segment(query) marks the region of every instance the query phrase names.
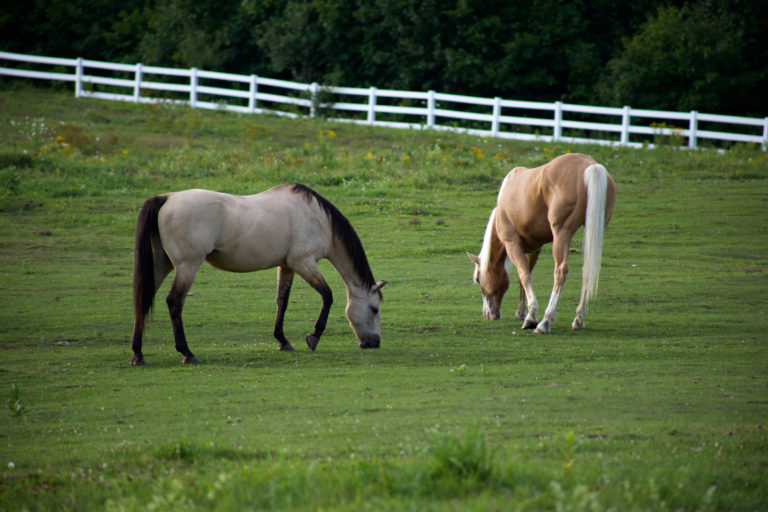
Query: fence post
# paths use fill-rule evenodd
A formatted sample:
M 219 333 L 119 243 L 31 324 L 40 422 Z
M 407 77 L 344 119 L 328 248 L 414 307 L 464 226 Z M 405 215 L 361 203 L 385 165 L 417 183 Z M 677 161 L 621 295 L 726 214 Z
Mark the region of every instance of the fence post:
M 762 145 L 764 151 L 768 150 L 768 117 L 764 117 L 763 132 L 763 141 Z
M 491 137 L 497 137 L 499 131 L 501 108 L 501 97 L 495 97 L 494 99 L 492 119 L 491 132 Z
M 317 82 L 314 82 L 310 84 L 311 99 L 310 112 L 310 117 L 312 118 L 316 117 L 317 111 L 318 96 L 318 92 L 319 86 Z
M 258 75 L 252 74 L 250 78 L 249 106 L 249 112 L 253 114 L 256 110 L 258 89 Z
M 197 91 L 198 83 L 197 68 L 194 67 L 190 69 L 190 107 L 195 108 L 197 107 Z
M 81 57 L 78 57 L 76 61 L 75 74 L 75 97 L 79 99 L 82 95 L 83 62 L 83 60 Z
M 629 134 L 631 110 L 629 106 L 624 106 L 622 116 L 622 127 L 620 139 L 620 145 L 625 146 L 629 145 Z
M 554 120 L 553 139 L 558 142 L 562 136 L 562 102 L 558 100 L 555 104 L 554 113 Z
M 694 110 L 690 112 L 689 132 L 689 136 L 688 147 L 691 149 L 696 149 L 697 147 L 698 112 Z
M 133 95 L 135 103 L 139 103 L 140 99 L 141 89 L 141 84 L 143 77 L 143 66 L 141 63 L 137 63 L 136 66 L 135 76 L 134 95 Z
M 376 100 L 377 87 L 370 87 L 367 121 L 368 124 L 373 125 L 375 122 L 375 111 L 377 99 Z
M 428 91 L 427 106 L 427 116 L 426 123 L 428 128 L 433 128 L 435 123 L 435 91 L 433 90 Z

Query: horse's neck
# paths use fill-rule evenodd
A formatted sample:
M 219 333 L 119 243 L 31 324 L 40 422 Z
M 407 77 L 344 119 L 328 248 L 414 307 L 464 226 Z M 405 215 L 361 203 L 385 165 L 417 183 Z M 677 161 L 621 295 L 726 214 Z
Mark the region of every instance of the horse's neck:
M 500 265 L 504 265 L 506 261 L 506 251 L 503 243 L 499 237 L 496 228 L 496 216 L 500 214 L 498 209 L 494 209 L 489 219 L 484 237 L 483 245 L 480 257 L 484 268 L 480 270 L 484 272 L 492 269 L 494 270 Z
M 504 266 L 507 258 L 506 250 L 504 245 L 495 229 L 493 229 L 490 239 L 491 246 L 490 247 L 490 253 L 489 264 L 490 268 L 496 268 L 499 266 Z
M 344 245 L 334 238 L 333 245 L 327 257 L 342 278 L 345 284 L 348 298 L 349 297 L 351 288 L 357 288 L 362 289 L 364 286 L 363 281 L 355 270 L 353 259 L 350 258 Z

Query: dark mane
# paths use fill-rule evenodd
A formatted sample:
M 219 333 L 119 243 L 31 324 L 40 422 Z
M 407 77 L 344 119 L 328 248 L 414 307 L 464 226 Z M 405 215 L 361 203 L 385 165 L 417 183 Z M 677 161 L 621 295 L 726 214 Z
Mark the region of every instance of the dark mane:
M 291 187 L 291 191 L 304 196 L 306 200 L 310 202 L 314 199 L 329 217 L 334 235 L 344 246 L 348 255 L 352 261 L 355 273 L 361 280 L 364 286 L 369 287 L 374 285 L 375 281 L 362 244 L 356 232 L 346 217 L 328 200 L 310 188 L 300 183 L 294 183 Z

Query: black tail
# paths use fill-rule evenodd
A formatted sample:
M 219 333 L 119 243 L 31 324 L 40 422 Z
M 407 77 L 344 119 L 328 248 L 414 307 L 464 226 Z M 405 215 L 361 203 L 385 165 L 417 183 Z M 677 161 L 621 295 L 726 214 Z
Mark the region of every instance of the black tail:
M 166 203 L 168 195 L 153 196 L 145 202 L 140 211 L 137 223 L 134 254 L 135 260 L 133 284 L 135 320 L 140 332 L 144 329 L 144 320 L 152 306 L 156 290 L 153 249 L 152 248 L 152 239 L 159 240 L 158 215 L 160 208 Z

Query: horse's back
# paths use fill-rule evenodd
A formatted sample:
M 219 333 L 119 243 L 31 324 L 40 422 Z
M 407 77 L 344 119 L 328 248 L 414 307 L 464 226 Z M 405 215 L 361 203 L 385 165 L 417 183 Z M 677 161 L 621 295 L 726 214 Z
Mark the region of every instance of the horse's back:
M 533 250 L 545 243 L 551 241 L 551 231 L 547 218 L 547 206 L 540 196 L 540 186 L 541 176 L 540 169 L 532 169 L 519 167 L 512 170 L 505 178 L 499 192 L 497 204 L 498 215 L 496 228 L 499 236 L 503 241 L 510 241 L 518 238 L 526 250 Z
M 560 156 L 545 164 L 540 167 L 542 176 L 542 194 L 548 196 L 556 192 L 563 192 L 569 195 L 575 191 L 583 195 L 585 189 L 584 176 L 584 171 L 591 165 L 596 164 L 596 161 L 589 156 L 578 153 L 568 153 Z
M 514 168 L 506 177 L 500 190 L 498 205 L 505 214 L 506 220 L 502 224 L 507 236 L 513 236 L 513 232 L 520 236 L 528 248 L 532 249 L 553 240 L 552 226 L 568 225 L 572 230 L 584 223 L 587 199 L 584 172 L 589 166 L 597 163 L 591 157 L 577 153 L 570 153 L 557 157 L 544 165 L 534 168 Z
M 605 199 L 606 225 L 611 216 L 615 199 L 615 183 L 605 167 L 587 155 L 573 153 L 562 155 L 543 166 L 542 194 L 545 195 L 550 209 L 559 208 L 563 210 L 562 215 L 570 215 L 568 211 L 573 210 L 576 224 L 581 225 L 584 221 L 584 214 L 587 202 L 587 183 L 585 172 L 592 166 L 597 166 L 592 170 L 605 174 Z
M 313 253 L 321 251 L 312 242 L 311 232 L 321 230 L 322 225 L 313 225 L 307 201 L 296 201 L 296 194 L 291 194 L 286 186 L 279 186 L 258 194 L 243 196 L 233 195 L 207 190 L 195 189 L 172 193 L 160 213 L 160 228 L 163 245 L 174 264 L 179 260 L 204 260 L 221 269 L 239 272 L 259 270 L 285 264 L 295 250 L 297 241 L 304 241 Z

